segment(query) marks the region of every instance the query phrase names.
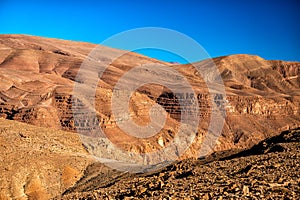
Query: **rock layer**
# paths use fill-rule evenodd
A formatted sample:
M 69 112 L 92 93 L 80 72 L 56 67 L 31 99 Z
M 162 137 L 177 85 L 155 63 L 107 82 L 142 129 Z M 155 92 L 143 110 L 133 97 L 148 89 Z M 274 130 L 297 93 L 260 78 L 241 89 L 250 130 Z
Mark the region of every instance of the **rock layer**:
M 249 167 L 245 166 L 253 161 L 246 158 L 221 163 L 217 162 L 193 170 L 175 165 L 176 170 L 170 170 L 170 178 L 163 170 L 160 175 L 155 175 L 150 179 L 137 177 L 133 180 L 136 189 L 123 188 L 114 183 L 122 179 L 126 182 L 131 175 L 113 170 L 91 159 L 90 154 L 94 152 L 101 157 L 107 156 L 111 159 L 140 160 L 142 154 L 164 149 L 176 136 L 182 122 L 181 115 L 194 116 L 196 104 L 199 111 L 198 116 L 200 120 L 194 141 L 183 155 L 173 152 L 182 159 L 196 157 L 198 159 L 203 140 L 207 135 L 211 115 L 218 110 L 226 110 L 226 119 L 221 135 L 217 138 L 216 145 L 205 145 L 211 152 L 250 147 L 269 137 L 273 136 L 282 131 L 300 127 L 299 105 L 300 101 L 299 84 L 300 62 L 268 61 L 254 55 L 234 55 L 221 57 L 185 65 L 176 65 L 159 61 L 137 54 L 105 47 L 100 59 L 94 62 L 101 65 L 111 58 L 115 53 L 123 55 L 111 63 L 98 83 L 95 95 L 82 97 L 74 96 L 74 84 L 84 82 L 83 77 L 77 77 L 80 66 L 90 52 L 96 45 L 86 43 L 19 35 L 0 35 L 0 118 L 23 122 L 37 126 L 27 125 L 0 119 L 0 138 L 1 164 L 0 199 L 18 198 L 23 199 L 47 199 L 65 192 L 65 197 L 92 198 L 115 196 L 120 197 L 133 196 L 146 198 L 162 194 L 157 190 L 162 191 L 179 198 L 181 194 L 173 192 L 175 185 L 182 194 L 193 195 L 188 186 L 180 187 L 187 179 L 194 183 L 194 177 L 203 177 L 199 181 L 206 182 L 205 171 L 215 167 L 220 174 L 216 175 L 208 174 L 213 184 L 226 185 L 226 187 L 218 187 L 218 195 L 226 191 L 229 197 L 255 196 L 259 198 L 266 197 L 274 190 L 294 197 L 298 188 L 295 180 L 273 180 L 269 173 L 265 176 L 271 179 L 265 184 L 256 178 L 254 183 L 247 179 L 241 184 L 237 184 L 226 178 L 218 177 L 237 173 L 239 167 L 254 173 L 275 163 L 267 161 L 264 168 L 260 168 L 259 157 L 254 157 L 255 163 Z M 112 95 L 121 95 L 123 91 L 114 90 L 118 80 L 130 70 L 148 64 L 163 65 L 177 71 L 184 76 L 193 89 L 194 93 L 185 92 L 183 85 L 175 85 L 183 91 L 176 94 L 166 87 L 158 84 L 144 84 L 131 95 L 128 114 L 116 116 L 112 113 Z M 149 138 L 138 138 L 126 133 L 118 126 L 118 122 L 130 119 L 140 126 L 147 126 L 151 121 L 149 114 L 154 104 L 159 110 L 158 115 L 164 110 L 166 117 L 166 122 L 159 133 Z M 226 95 L 221 95 L 216 92 L 209 93 L 205 80 L 216 80 L 211 71 L 212 64 L 217 66 L 225 85 Z M 169 72 L 158 73 L 154 69 L 150 68 L 139 72 L 139 79 L 158 78 L 180 80 L 178 76 Z M 297 167 L 299 163 L 293 163 L 290 157 L 297 158 L 297 153 L 292 155 L 285 153 L 279 157 L 289 162 L 289 168 Z M 82 132 L 93 138 L 96 143 L 83 143 L 84 139 L 75 132 Z M 201 191 L 197 197 L 210 199 L 213 195 L 208 191 Z M 112 150 L 109 141 L 120 149 L 129 153 L 125 156 L 117 151 Z M 92 194 L 90 191 L 113 185 L 111 194 L 105 190 L 99 190 Z M 78 108 L 84 108 L 85 112 L 75 119 L 74 111 Z M 274 145 L 269 151 L 285 151 L 286 147 Z M 124 85 L 132 85 L 138 77 L 130 77 Z M 96 132 L 97 127 L 101 127 L 106 137 Z M 206 77 L 202 77 L 195 67 L 200 67 Z M 269 161 L 275 155 L 270 154 L 262 156 Z M 142 160 L 146 164 L 150 164 L 152 157 Z M 184 144 L 188 138 L 183 137 L 178 140 Z M 89 99 L 95 99 L 95 105 L 91 106 Z M 90 180 L 98 177 L 101 184 Z M 286 189 L 285 181 L 294 189 Z M 202 187 L 207 188 L 207 184 L 196 183 Z M 137 153 L 140 157 L 131 157 L 132 153 Z M 185 124 L 188 131 L 192 122 Z M 76 194 L 72 192 L 88 192 L 83 194 Z M 228 166 L 224 172 L 219 171 Z M 244 166 L 236 166 L 241 162 Z M 87 70 L 90 75 L 94 72 Z M 218 85 L 214 85 L 215 92 Z M 267 183 L 270 187 L 264 188 Z M 186 160 L 182 163 L 190 163 Z M 232 165 L 237 167 L 232 169 Z
M 125 53 L 108 67 L 98 85 L 95 97 L 96 118 L 88 114 L 82 116 L 80 122 L 75 121 L 72 109 L 74 105 L 73 92 L 74 81 L 80 81 L 76 75 L 81 64 L 88 54 L 96 45 L 85 43 L 18 35 L 0 35 L 0 79 L 1 83 L 0 98 L 0 117 L 20 121 L 40 126 L 70 131 L 83 130 L 91 130 L 97 121 L 110 139 L 123 148 L 135 151 L 153 151 L 150 149 L 161 148 L 157 141 L 158 137 L 163 136 L 168 140 L 174 137 L 180 124 L 181 111 L 194 112 L 188 107 L 198 100 L 200 122 L 196 141 L 201 142 L 207 131 L 210 121 L 212 101 L 203 77 L 199 75 L 194 66 L 200 66 L 206 74 L 210 74 L 211 65 L 215 64 L 218 68 L 225 84 L 226 97 L 221 97 L 226 103 L 226 122 L 218 141 L 215 150 L 223 150 L 233 148 L 249 147 L 261 140 L 274 134 L 279 131 L 299 126 L 299 87 L 300 83 L 299 72 L 300 64 L 296 62 L 268 61 L 257 56 L 247 55 L 232 55 L 186 65 L 174 65 L 165 63 L 136 54 L 114 49 L 103 47 L 105 50 L 99 62 L 109 59 L 115 53 Z M 180 101 L 193 94 L 173 94 L 169 89 L 159 85 L 145 85 L 139 88 L 131 99 L 130 108 L 130 116 L 116 119 L 111 110 L 111 99 L 114 87 L 118 80 L 129 70 L 142 64 L 163 64 L 176 70 L 186 77 L 195 92 L 195 96 L 191 96 L 187 107 L 180 105 Z M 129 136 L 118 128 L 116 121 L 121 120 L 134 119 L 137 124 L 147 125 L 149 121 L 149 109 L 156 103 L 166 110 L 168 122 L 157 137 L 139 141 Z M 163 78 L 173 76 L 168 72 L 159 74 L 152 70 L 144 73 L 140 72 L 141 77 L 154 76 Z M 185 157 L 196 157 L 200 145 L 195 143 Z M 94 109 L 83 103 L 75 105 L 85 107 L 88 111 Z M 126 147 L 125 142 L 132 144 L 138 142 L 135 146 Z M 122 137 L 121 142 L 115 135 Z M 132 80 L 127 80 L 130 86 Z

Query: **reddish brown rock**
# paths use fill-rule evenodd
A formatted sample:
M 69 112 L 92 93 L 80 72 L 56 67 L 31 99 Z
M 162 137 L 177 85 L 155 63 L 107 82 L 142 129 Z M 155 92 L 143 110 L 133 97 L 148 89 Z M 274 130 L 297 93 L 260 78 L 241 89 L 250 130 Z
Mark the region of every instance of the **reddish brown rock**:
M 72 186 L 79 179 L 87 181 L 81 187 L 85 188 L 93 183 L 88 182 L 90 176 L 94 173 L 86 174 L 83 178 L 83 171 L 89 162 L 93 161 L 71 156 L 67 153 L 80 152 L 87 155 L 77 134 L 70 133 L 81 129 L 93 133 L 93 125 L 98 120 L 100 127 L 105 131 L 106 137 L 117 146 L 128 151 L 140 153 L 145 153 L 163 149 L 171 141 L 178 132 L 181 121 L 180 117 L 183 111 L 193 113 L 192 104 L 198 102 L 200 122 L 194 142 L 186 152 L 180 158 L 198 157 L 203 139 L 206 135 L 212 113 L 217 111 L 212 109 L 212 102 L 225 101 L 226 121 L 216 146 L 208 147 L 215 151 L 250 147 L 266 138 L 273 136 L 282 131 L 300 127 L 300 89 L 300 62 L 268 61 L 254 55 L 234 55 L 215 58 L 211 61 L 205 60 L 194 64 L 180 65 L 163 62 L 140 55 L 106 47 L 101 59 L 96 62 L 101 63 L 110 58 L 115 52 L 125 54 L 114 61 L 107 69 L 98 84 L 95 96 L 84 99 L 72 97 L 74 84 L 83 81 L 83 77 L 76 77 L 81 64 L 89 53 L 96 45 L 87 43 L 20 35 L 0 35 L 0 117 L 56 130 L 29 127 L 17 124 L 15 129 L 13 122 L 1 121 L 1 130 L 0 147 L 5 156 L 1 163 L 1 184 L 8 182 L 8 185 L 1 185 L 0 198 L 23 196 L 42 199 L 52 197 Z M 195 92 L 194 96 L 188 93 L 173 94 L 168 88 L 155 84 L 146 84 L 139 88 L 131 97 L 129 106 L 130 116 L 135 123 L 145 127 L 150 121 L 149 112 L 152 106 L 156 105 L 165 110 L 167 118 L 164 126 L 160 132 L 151 138 L 138 139 L 125 133 L 116 125 L 116 120 L 125 120 L 126 116 L 117 119 L 111 112 L 111 100 L 113 89 L 120 78 L 128 71 L 144 64 L 162 64 L 176 70 L 185 76 Z M 223 79 L 227 97 L 215 93 L 213 97 L 209 95 L 207 86 L 204 81 L 207 77 L 202 77 L 194 66 L 200 66 L 207 76 L 212 80 L 217 77 L 211 76 L 211 68 L 213 64 L 217 66 Z M 82 116 L 80 122 L 74 119 L 73 110 L 75 105 L 90 111 L 94 109 L 87 103 L 89 98 L 95 98 L 96 118 L 88 113 Z M 165 184 L 164 176 L 157 178 L 157 183 L 147 182 L 151 187 L 176 193 L 172 188 L 172 184 Z M 139 78 L 159 77 L 163 79 L 168 77 L 179 78 L 171 73 L 157 73 L 154 69 L 141 73 Z M 248 183 L 236 185 L 233 190 L 240 195 L 252 194 L 252 190 Z M 86 171 L 98 169 L 116 177 L 122 177 L 127 175 L 112 171 L 106 167 L 96 164 L 96 168 L 90 166 Z M 151 191 L 142 186 L 132 192 L 141 195 L 157 195 L 156 191 Z M 189 170 L 175 175 L 175 179 L 182 180 L 195 175 L 193 171 Z M 214 196 L 212 192 L 202 191 L 196 198 L 210 198 Z M 174 195 L 179 198 L 191 194 L 188 186 L 179 194 Z M 269 151 L 286 150 L 285 147 L 272 147 Z M 281 186 L 269 189 L 287 193 Z M 229 182 L 229 188 L 223 188 L 221 192 L 232 193 Z M 30 146 L 30 138 L 37 140 L 36 146 Z M 125 85 L 131 85 L 135 80 L 128 79 Z M 94 193 L 101 197 L 110 196 L 110 194 Z M 111 151 L 112 158 L 119 156 L 117 152 Z M 64 144 L 64 139 L 67 143 L 58 147 L 57 140 Z M 44 152 L 43 147 L 48 145 L 52 147 Z M 32 149 L 43 148 L 32 154 Z M 56 138 L 59 133 L 63 135 L 60 140 Z M 257 168 L 250 169 L 249 175 Z M 24 166 L 20 171 L 16 166 Z M 219 185 L 218 177 L 213 176 Z M 184 98 L 186 104 L 180 105 Z M 259 194 L 259 187 L 254 191 Z M 27 162 L 38 163 L 31 165 Z M 40 161 L 47 160 L 46 164 Z M 70 132 L 62 132 L 57 130 L 62 130 Z M 13 130 L 8 130 L 7 126 Z M 38 130 L 38 135 L 34 130 Z M 175 184 L 183 183 L 179 181 Z M 125 193 L 130 191 L 125 189 Z
M 82 125 L 84 129 L 89 129 L 93 119 L 88 116 L 79 125 L 73 120 L 72 99 L 73 85 L 78 69 L 86 56 L 96 45 L 86 43 L 19 35 L 0 35 L 0 72 L 0 115 L 7 119 L 11 119 L 45 127 L 73 131 Z M 223 150 L 233 148 L 249 147 L 261 140 L 283 130 L 298 127 L 300 122 L 299 108 L 300 62 L 267 61 L 257 56 L 247 55 L 233 55 L 213 59 L 221 74 L 226 88 L 226 109 L 227 115 L 222 134 L 217 143 L 215 150 Z M 156 85 L 146 85 L 140 88 L 132 98 L 130 106 L 131 110 L 131 116 L 135 122 L 141 125 L 146 125 L 149 121 L 149 110 L 156 102 L 167 111 L 167 123 L 158 136 L 148 140 L 141 140 L 137 141 L 123 133 L 116 125 L 115 119 L 111 112 L 111 101 L 112 89 L 118 80 L 124 73 L 138 65 L 158 63 L 167 65 L 177 70 L 186 77 L 196 93 L 194 98 L 198 100 L 201 120 L 196 141 L 201 142 L 207 130 L 211 113 L 211 100 L 205 83 L 195 68 L 191 65 L 171 65 L 133 53 L 126 53 L 120 58 L 114 61 L 104 74 L 96 94 L 96 101 L 97 119 L 109 138 L 126 149 L 136 149 L 133 151 L 152 151 L 152 149 L 162 147 L 156 142 L 161 135 L 171 140 L 179 126 L 181 110 L 190 108 L 181 108 L 179 102 L 181 98 L 186 98 L 185 94 L 176 97 L 166 88 Z M 200 67 L 209 73 L 212 62 L 207 61 L 192 64 Z M 113 52 L 123 51 L 107 48 L 101 59 L 110 58 Z M 200 145 L 195 143 L 185 157 L 193 157 Z M 171 75 L 167 73 L 157 75 L 162 77 Z M 132 147 L 132 143 L 136 143 L 138 146 Z M 149 73 L 154 75 L 155 71 Z M 122 137 L 122 141 L 117 139 Z

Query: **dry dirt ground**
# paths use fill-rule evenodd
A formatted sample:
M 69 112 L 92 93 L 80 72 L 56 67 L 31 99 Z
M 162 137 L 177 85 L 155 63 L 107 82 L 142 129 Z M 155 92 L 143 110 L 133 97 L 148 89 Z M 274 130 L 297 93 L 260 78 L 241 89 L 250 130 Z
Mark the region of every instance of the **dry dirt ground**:
M 300 176 L 299 172 L 300 166 L 300 129 L 283 132 L 277 136 L 265 140 L 249 149 L 241 151 L 229 151 L 219 152 L 205 158 L 196 160 L 192 159 L 181 161 L 155 173 L 135 175 L 116 172 L 106 175 L 100 174 L 95 169 L 100 168 L 95 163 L 87 169 L 83 178 L 74 187 L 67 190 L 62 197 L 57 197 L 57 199 L 299 199 L 300 195 Z

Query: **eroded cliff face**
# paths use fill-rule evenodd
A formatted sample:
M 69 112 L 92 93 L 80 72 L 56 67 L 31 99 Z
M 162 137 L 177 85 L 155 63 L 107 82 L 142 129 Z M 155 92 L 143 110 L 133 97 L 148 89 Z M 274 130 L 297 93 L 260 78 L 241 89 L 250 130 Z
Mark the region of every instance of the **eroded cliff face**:
M 95 95 L 95 110 L 82 99 L 74 99 L 73 94 L 74 81 L 81 81 L 75 78 L 79 68 L 85 57 L 95 46 L 91 44 L 27 36 L 11 35 L 1 35 L 0 40 L 0 72 L 1 89 L 0 94 L 0 117 L 28 123 L 39 126 L 75 132 L 79 130 L 91 131 L 95 128 L 95 124 L 99 124 L 107 136 L 123 148 L 135 151 L 147 152 L 162 148 L 158 141 L 161 136 L 165 145 L 173 138 L 180 125 L 182 112 L 193 114 L 194 104 L 198 104 L 198 114 L 200 120 L 195 142 L 184 157 L 191 157 L 196 156 L 211 121 L 212 105 L 219 101 L 223 101 L 226 114 L 226 121 L 221 135 L 214 150 L 225 150 L 231 148 L 240 148 L 250 146 L 264 138 L 283 130 L 300 126 L 299 109 L 300 62 L 267 61 L 257 56 L 243 55 L 235 55 L 217 58 L 213 59 L 219 70 L 225 84 L 226 96 L 218 96 L 219 94 L 209 94 L 203 78 L 198 74 L 193 66 L 201 66 L 209 72 L 211 63 L 204 61 L 190 65 L 172 65 L 132 53 L 126 53 L 120 58 L 114 61 L 103 75 Z M 163 64 L 175 69 L 185 76 L 192 86 L 195 93 L 173 93 L 166 88 L 158 85 L 146 85 L 139 88 L 131 98 L 128 115 L 116 118 L 112 113 L 111 102 L 114 87 L 118 80 L 129 70 L 139 65 L 156 63 Z M 139 125 L 147 125 L 150 121 L 149 114 L 151 107 L 156 104 L 164 109 L 167 115 L 167 122 L 159 134 L 153 138 L 138 140 L 127 135 L 117 126 L 117 121 L 131 119 Z M 80 120 L 74 120 L 74 110 L 76 106 L 87 110 L 87 114 L 81 116 Z M 154 72 L 140 73 L 144 77 L 151 75 L 161 77 L 174 76 L 170 74 L 158 74 Z M 118 50 L 107 48 L 107 55 L 103 54 L 103 59 L 111 57 L 111 52 Z M 134 145 L 126 145 L 126 142 Z M 184 100 L 185 104 L 181 104 Z
M 257 56 L 245 55 L 226 56 L 187 65 L 174 65 L 139 55 L 109 48 L 102 52 L 101 59 L 94 62 L 100 64 L 110 59 L 114 53 L 125 54 L 110 64 L 100 80 L 94 93 L 82 97 L 74 95 L 74 84 L 83 82 L 83 78 L 77 76 L 79 68 L 88 54 L 96 45 L 84 43 L 19 35 L 0 35 L 0 118 L 28 123 L 36 126 L 29 126 L 0 119 L 0 148 L 5 156 L 1 158 L 0 199 L 8 199 L 17 197 L 37 199 L 46 199 L 60 194 L 84 176 L 83 172 L 88 164 L 95 162 L 90 153 L 105 157 L 109 154 L 109 159 L 142 160 L 145 165 L 156 159 L 151 157 L 144 158 L 142 153 L 156 152 L 165 149 L 177 136 L 182 124 L 188 131 L 193 124 L 193 120 L 182 122 L 182 114 L 191 119 L 196 116 L 199 120 L 199 127 L 194 131 L 195 137 L 189 148 L 181 155 L 174 153 L 181 158 L 198 157 L 201 149 L 208 148 L 208 152 L 238 148 L 245 148 L 253 145 L 266 138 L 285 130 L 300 127 L 300 89 L 300 62 L 267 61 Z M 168 88 L 158 84 L 144 84 L 131 94 L 128 112 L 115 115 L 112 111 L 112 98 L 127 92 L 123 90 L 116 90 L 115 86 L 123 75 L 130 70 L 146 64 L 160 64 L 175 70 L 184 76 L 193 89 L 193 93 L 187 91 L 173 92 Z M 121 129 L 118 123 L 131 120 L 142 128 L 134 133 L 139 134 L 142 129 L 151 123 L 150 114 L 154 105 L 157 110 L 155 117 L 159 119 L 164 112 L 166 117 L 164 126 L 154 136 L 143 138 L 134 137 Z M 210 125 L 217 122 L 211 119 L 212 114 L 225 110 L 225 121 L 221 135 L 213 139 L 211 144 L 202 145 L 205 138 L 210 137 L 208 130 Z M 225 85 L 226 95 L 217 92 L 218 84 L 210 94 L 204 80 L 208 79 L 212 81 L 216 79 L 211 72 L 211 67 L 215 64 L 218 68 Z M 158 73 L 153 68 L 139 72 L 140 80 L 154 77 L 162 79 L 173 78 L 175 85 L 180 78 L 171 72 Z M 96 170 L 103 170 L 107 173 L 112 173 L 110 168 L 97 164 Z M 86 135 L 95 139 L 95 143 L 84 143 Z M 124 85 L 132 85 L 137 77 L 130 77 Z M 201 76 L 194 66 L 200 66 L 207 78 Z M 180 136 L 179 142 L 188 143 L 186 136 Z M 122 150 L 115 151 L 110 143 Z M 98 131 L 99 127 L 104 131 L 100 135 Z M 122 151 L 130 152 L 124 155 Z M 140 154 L 134 157 L 132 153 Z M 164 154 L 157 156 L 164 158 Z M 178 88 L 183 87 L 179 83 Z M 45 127 L 49 129 L 35 127 Z

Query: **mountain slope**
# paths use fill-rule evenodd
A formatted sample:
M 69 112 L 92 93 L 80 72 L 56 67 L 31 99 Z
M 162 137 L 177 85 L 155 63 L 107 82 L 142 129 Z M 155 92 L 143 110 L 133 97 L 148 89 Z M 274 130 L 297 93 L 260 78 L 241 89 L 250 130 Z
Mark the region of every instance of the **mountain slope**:
M 79 180 L 87 166 L 94 162 L 93 159 L 83 147 L 80 139 L 77 134 L 49 129 L 30 125 L 14 121 L 6 120 L 0 118 L 0 150 L 1 154 L 0 161 L 0 199 L 48 199 L 54 196 L 59 195 L 72 186 Z
M 211 152 L 237 149 L 251 147 L 264 139 L 275 135 L 282 131 L 300 127 L 300 95 L 299 91 L 300 81 L 300 62 L 268 61 L 254 55 L 231 55 L 184 65 L 175 65 L 125 51 L 104 47 L 100 59 L 92 62 L 100 65 L 107 62 L 116 54 L 124 54 L 109 65 L 97 85 L 94 108 L 89 103 L 88 98 L 78 98 L 80 105 L 88 111 L 95 111 L 97 119 L 85 114 L 79 123 L 74 118 L 74 84 L 82 82 L 81 77 L 76 76 L 83 61 L 96 45 L 92 44 L 21 35 L 0 35 L 0 118 L 18 121 L 38 126 L 41 128 L 0 119 L 1 141 L 1 154 L 6 155 L 1 158 L 1 198 L 47 198 L 70 192 L 85 192 L 99 189 L 91 179 L 102 181 L 101 186 L 114 185 L 114 180 L 127 180 L 130 174 L 116 171 L 96 162 L 89 153 L 95 152 L 99 155 L 114 160 L 124 156 L 117 151 L 113 151 L 109 145 L 102 149 L 96 145 L 88 146 L 80 135 L 75 133 L 84 130 L 93 133 L 93 123 L 97 121 L 107 137 L 99 136 L 97 141 L 105 146 L 109 140 L 116 146 L 130 153 L 126 160 L 141 158 L 130 157 L 131 153 L 143 154 L 163 149 L 175 138 L 182 123 L 181 116 L 182 110 L 191 108 L 180 105 L 180 100 L 188 98 L 185 93 L 175 95 L 169 88 L 156 84 L 145 84 L 138 88 L 129 99 L 129 118 L 141 127 L 147 125 L 151 121 L 149 114 L 151 107 L 155 105 L 166 112 L 166 122 L 159 133 L 151 137 L 141 139 L 128 134 L 117 125 L 117 120 L 128 120 L 128 116 L 117 117 L 112 114 L 112 94 L 117 82 L 130 70 L 149 64 L 161 65 L 177 71 L 184 76 L 195 92 L 196 97 L 191 99 L 198 102 L 200 120 L 194 142 L 177 160 L 198 157 L 204 139 L 208 134 L 208 129 L 211 119 L 213 104 L 217 104 L 217 100 L 225 101 L 226 119 L 221 135 L 217 138 L 216 146 L 204 146 Z M 138 73 L 139 77 L 129 77 L 123 85 L 133 85 L 138 79 L 145 80 L 154 77 L 162 80 L 177 80 L 176 74 L 170 71 L 158 71 L 154 67 Z M 211 71 L 213 65 L 217 66 L 223 79 L 227 98 L 213 94 L 215 99 L 209 94 L 205 80 L 213 81 L 218 78 Z M 163 187 L 164 182 L 158 182 L 152 187 Z M 200 67 L 205 77 L 200 75 L 195 66 Z M 141 185 L 139 196 L 143 196 L 145 191 Z M 175 87 L 183 87 L 174 81 Z M 142 128 L 134 134 L 142 134 Z M 183 144 L 187 138 L 179 138 Z M 152 160 L 145 160 L 145 164 L 149 164 Z M 87 70 L 91 75 L 95 72 Z M 250 160 L 242 160 L 246 163 Z M 132 190 L 126 190 L 123 194 Z
M 224 81 L 226 91 L 227 111 L 226 123 L 216 149 L 221 150 L 251 146 L 264 138 L 272 135 L 279 131 L 294 127 L 299 127 L 299 85 L 300 81 L 299 74 L 300 64 L 296 62 L 268 61 L 257 56 L 245 55 L 236 55 L 221 57 L 196 63 L 192 65 L 173 65 L 165 63 L 136 54 L 110 48 L 104 46 L 105 50 L 101 56 L 103 60 L 111 58 L 115 52 L 124 54 L 110 65 L 103 75 L 96 91 L 96 104 L 97 118 L 108 137 L 123 148 L 138 152 L 161 148 L 157 142 L 158 138 L 162 136 L 167 142 L 173 138 L 180 124 L 180 107 L 177 102 L 168 98 L 172 95 L 167 88 L 157 85 L 147 84 L 139 88 L 137 92 L 131 97 L 130 116 L 140 125 L 149 123 L 149 109 L 156 103 L 167 111 L 167 122 L 161 132 L 155 137 L 145 141 L 138 140 L 123 133 L 116 125 L 116 120 L 111 112 L 111 102 L 112 90 L 119 79 L 129 70 L 144 64 L 163 64 L 176 70 L 185 76 L 198 96 L 199 108 L 201 121 L 198 129 L 196 142 L 201 143 L 207 131 L 211 113 L 211 101 L 205 81 L 193 66 L 200 66 L 206 74 L 210 74 L 212 64 L 216 64 Z M 20 35 L 0 35 L 0 83 L 0 114 L 3 118 L 16 120 L 40 126 L 71 131 L 76 131 L 72 110 L 72 95 L 75 78 L 81 64 L 86 56 L 96 46 L 92 44 Z M 159 75 L 154 71 L 149 71 L 148 74 L 140 74 L 141 78 L 149 76 L 156 76 L 163 79 L 173 75 L 168 72 Z M 188 157 L 196 155 L 200 144 L 195 144 L 194 148 L 187 152 Z M 85 124 L 83 128 L 87 128 L 90 119 L 85 119 Z M 130 85 L 133 80 L 128 80 L 127 84 Z M 121 136 L 121 142 L 116 135 Z M 133 142 L 138 144 L 132 147 Z M 129 147 L 125 144 L 130 143 Z

